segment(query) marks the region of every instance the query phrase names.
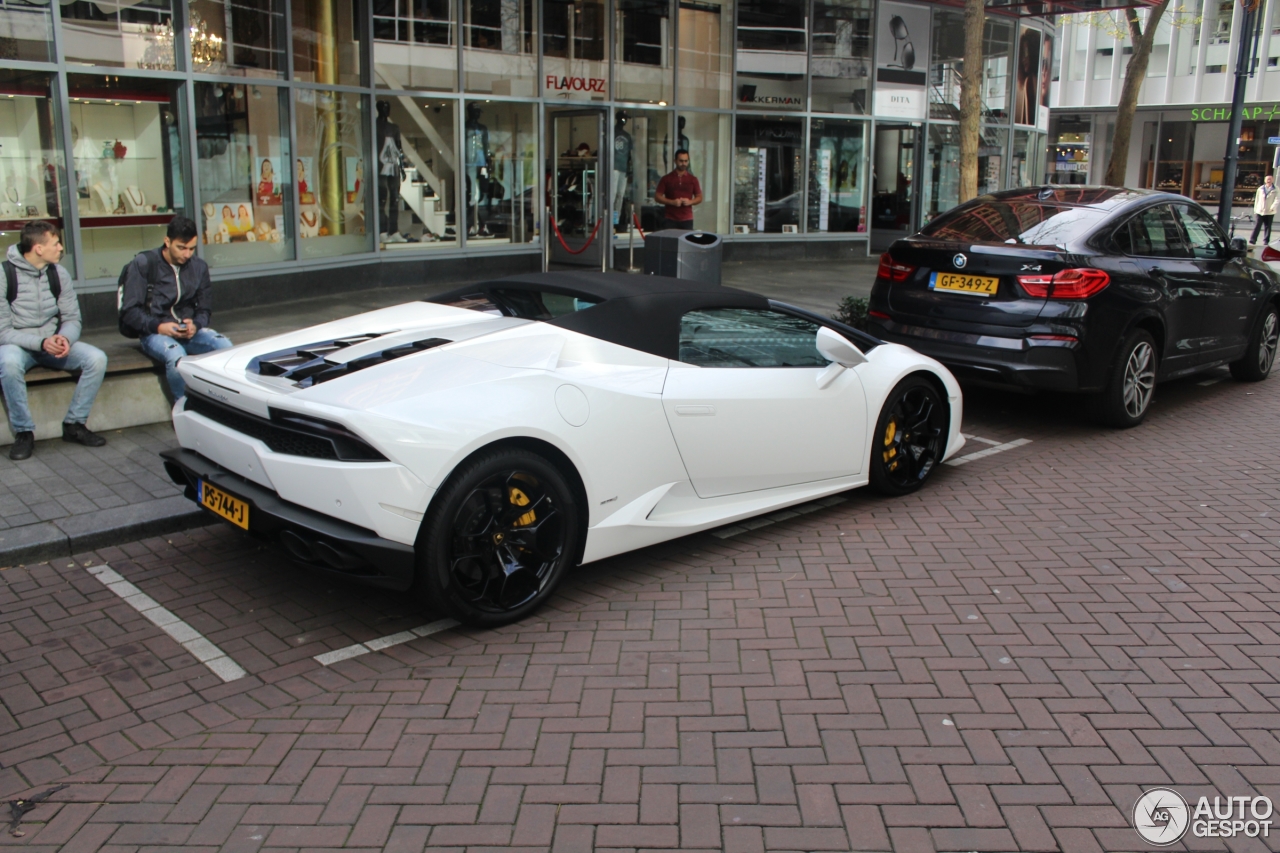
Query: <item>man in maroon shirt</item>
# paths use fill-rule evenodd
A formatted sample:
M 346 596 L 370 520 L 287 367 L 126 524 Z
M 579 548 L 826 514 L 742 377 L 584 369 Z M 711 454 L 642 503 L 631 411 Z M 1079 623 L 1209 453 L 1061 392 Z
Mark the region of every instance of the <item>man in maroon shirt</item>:
M 675 170 L 661 178 L 656 188 L 655 199 L 658 203 L 665 205 L 663 229 L 672 229 L 693 230 L 694 211 L 693 206 L 701 203 L 703 198 L 699 180 L 689 172 L 690 157 L 686 150 L 680 149 L 675 152 Z

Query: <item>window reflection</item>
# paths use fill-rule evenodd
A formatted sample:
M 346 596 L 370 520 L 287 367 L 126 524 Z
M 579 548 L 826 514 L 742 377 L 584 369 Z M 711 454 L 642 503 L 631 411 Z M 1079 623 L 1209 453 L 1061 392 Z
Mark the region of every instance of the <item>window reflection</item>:
M 871 48 L 872 0 L 818 0 L 814 6 L 812 84 L 812 110 L 859 114 L 866 114 Z
M 925 222 L 959 204 L 959 127 L 955 125 L 933 124 L 929 130 L 929 144 L 925 166 L 922 202 L 923 218 Z M 978 182 L 978 194 L 983 195 L 1003 189 L 1008 135 L 1008 129 L 982 127 L 979 141 Z
M 678 145 L 672 134 L 672 115 L 666 110 L 619 110 L 615 114 L 612 172 L 613 190 L 613 220 L 616 233 L 626 234 L 630 225 L 639 219 L 643 231 L 658 230 L 665 209 L 654 200 L 659 179 L 674 167 L 674 155 Z
M 53 57 L 52 47 L 53 31 L 51 4 L 37 0 L 0 0 L 0 58 L 27 61 L 50 61 Z
M 810 136 L 808 224 L 808 232 L 866 232 L 865 202 L 866 134 L 867 125 L 863 122 L 822 119 L 812 119 Z
M 667 104 L 672 100 L 671 48 L 671 0 L 617 0 L 616 17 L 618 52 L 617 77 L 614 96 L 618 100 Z
M 67 62 L 104 66 L 154 70 L 172 70 L 176 69 L 173 24 L 173 12 L 170 0 L 101 0 L 76 0 L 60 5 L 62 28 L 62 49 Z
M 931 118 L 959 120 L 961 78 L 963 73 L 964 34 L 964 15 L 960 12 L 935 8 L 933 12 L 933 56 L 930 73 L 929 96 Z M 1012 78 L 1013 25 L 1005 21 L 988 19 L 984 26 L 982 106 L 984 119 L 1007 119 L 1009 115 L 1009 95 Z
M 606 8 L 601 0 L 543 0 L 544 96 L 578 100 L 603 100 L 607 97 L 608 43 L 606 36 Z
M 456 89 L 458 64 L 456 35 L 455 4 L 450 0 L 372 0 L 375 76 L 377 86 L 394 89 L 425 89 L 445 91 Z
M 679 97 L 681 106 L 723 108 L 730 108 L 730 91 L 731 59 L 729 52 L 732 41 L 733 13 L 732 0 L 679 0 Z
M 800 119 L 766 117 L 738 116 L 736 124 L 734 170 L 734 233 L 795 233 L 799 230 L 803 167 L 803 126 Z
M 533 0 L 465 0 L 464 5 L 463 34 L 463 57 L 464 87 L 470 92 L 531 97 L 535 95 L 534 81 L 536 74 L 536 48 L 534 40 L 535 8 Z
M 354 4 L 340 0 L 292 0 L 292 12 L 294 67 L 295 78 L 307 82 L 356 86 L 360 85 L 359 44 L 355 39 Z
M 728 154 L 731 136 L 731 116 L 724 114 L 694 112 L 678 115 L 674 149 L 684 149 L 690 153 L 690 172 L 698 178 L 703 192 L 703 203 L 694 207 L 694 228 L 723 233 L 730 231 L 729 212 L 729 186 L 732 166 Z M 668 171 L 674 166 L 664 159 L 664 170 Z
M 361 252 L 369 249 L 364 207 L 367 190 L 365 183 L 367 155 L 365 129 L 367 120 L 361 95 L 325 90 L 294 89 L 297 150 L 295 165 L 298 170 L 298 254 L 300 258 L 313 258 Z
M 804 0 L 745 0 L 740 2 L 737 35 L 737 100 L 740 106 L 782 109 L 804 109 L 807 60 L 808 3 Z
M 285 60 L 285 10 L 283 0 L 195 0 L 188 5 L 193 71 L 259 77 L 279 77 L 283 75 Z
M 536 173 L 536 117 L 533 105 L 504 102 L 471 102 L 467 104 L 464 131 L 466 210 L 468 241 L 476 240 L 474 245 L 531 242 L 540 198 Z

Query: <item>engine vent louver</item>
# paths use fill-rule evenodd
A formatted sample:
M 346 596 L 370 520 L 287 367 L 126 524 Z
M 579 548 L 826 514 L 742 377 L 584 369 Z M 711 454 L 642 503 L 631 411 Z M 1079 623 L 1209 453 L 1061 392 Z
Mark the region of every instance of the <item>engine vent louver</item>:
M 280 377 L 293 381 L 298 387 L 308 387 L 413 353 L 422 351 L 451 342 L 442 338 L 428 338 L 392 347 L 342 363 L 328 362 L 326 357 L 345 348 L 377 338 L 382 334 L 367 334 L 333 340 L 258 356 L 249 363 L 248 372 L 263 376 Z

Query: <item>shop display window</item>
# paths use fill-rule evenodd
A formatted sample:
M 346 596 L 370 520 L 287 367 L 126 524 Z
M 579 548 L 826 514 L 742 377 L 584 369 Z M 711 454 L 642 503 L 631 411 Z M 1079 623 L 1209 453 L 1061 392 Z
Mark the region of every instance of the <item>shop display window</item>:
M 801 110 L 805 109 L 808 56 L 808 28 L 809 12 L 807 0 L 742 0 L 739 5 L 736 46 L 736 99 L 740 108 L 782 109 Z
M 246 266 L 287 260 L 293 258 L 294 217 L 289 214 L 294 208 L 292 173 L 300 168 L 290 155 L 285 89 L 263 85 L 196 83 L 196 175 L 201 197 L 202 256 L 213 267 Z
M 679 16 L 678 84 L 680 105 L 687 107 L 729 108 L 732 59 L 729 52 L 733 39 L 733 11 L 732 0 L 678 0 Z
M 370 162 L 367 133 L 368 119 L 363 96 L 352 93 L 327 90 L 295 89 L 297 187 L 298 191 L 298 255 L 301 260 L 359 253 L 371 250 L 366 218 L 366 163 Z
M 179 84 L 167 81 L 111 76 L 68 75 L 76 199 L 81 231 L 83 277 L 90 278 L 114 277 L 138 252 L 161 246 L 168 222 L 188 205 L 183 179 L 178 100 Z
M 544 97 L 583 101 L 601 101 L 608 97 L 609 58 L 608 51 L 610 40 L 607 33 L 607 9 L 602 0 L 543 0 L 543 71 L 542 92 Z
M 655 202 L 656 188 L 663 175 L 674 169 L 674 156 L 679 144 L 672 132 L 672 114 L 664 110 L 638 110 L 616 109 L 612 140 L 612 199 L 614 232 L 618 234 L 628 234 L 628 226 L 639 220 L 642 232 L 660 229 L 665 208 Z
M 614 98 L 623 101 L 666 105 L 673 101 L 672 10 L 672 0 L 616 0 L 615 17 L 617 60 L 614 71 L 615 75 Z
M 536 161 L 537 122 L 534 105 L 508 102 L 472 101 L 466 104 L 464 125 L 465 217 L 468 224 L 467 239 L 469 247 L 493 244 L 529 243 L 534 239 L 541 206 Z
M 936 7 L 933 11 L 932 58 L 929 89 L 930 117 L 936 119 L 959 120 L 960 95 L 964 47 L 964 15 L 960 12 Z M 1010 87 L 1012 80 L 1013 25 L 1005 21 L 988 18 L 984 25 L 982 108 L 984 120 L 1007 120 L 1009 113 Z
M 1194 123 L 1186 122 L 1193 137 L 1190 145 L 1191 155 L 1188 181 L 1191 185 L 1190 197 L 1211 209 L 1216 209 L 1221 203 L 1224 172 L 1224 157 L 1228 136 L 1228 124 L 1224 122 Z M 1240 129 L 1236 178 L 1232 205 L 1238 214 L 1251 212 L 1256 192 L 1267 174 L 1272 172 L 1271 160 L 1274 147 L 1267 144 L 1268 137 L 1280 135 L 1280 121 L 1245 121 Z M 1175 123 L 1165 122 L 1166 128 Z
M 822 119 L 811 119 L 809 153 L 808 232 L 813 233 L 844 232 L 865 232 L 867 227 L 865 189 L 866 146 L 867 124 L 861 121 Z
M 53 25 L 50 3 L 37 0 L 0 0 L 0 59 L 41 62 L 53 60 Z
M 925 180 L 922 189 L 922 216 L 924 223 L 959 204 L 959 125 L 934 124 L 929 127 L 929 142 L 924 174 Z M 1004 187 L 1004 170 L 1007 154 L 1008 130 L 1004 128 L 982 127 L 978 152 L 978 194 L 982 195 L 998 191 Z
M 285 68 L 286 33 L 284 0 L 190 0 L 188 9 L 193 71 L 205 73 L 262 78 L 278 78 L 283 76 Z
M 867 113 L 871 60 L 873 1 L 869 0 L 816 0 L 814 9 L 812 48 L 812 110 L 817 111 L 862 115 Z
M 171 71 L 176 69 L 172 0 L 105 0 L 75 0 L 60 5 L 63 56 L 68 63 L 122 68 Z
M 1049 155 L 1050 181 L 1056 184 L 1087 184 L 1089 175 L 1092 121 L 1089 115 L 1063 115 L 1056 118 L 1052 132 Z M 1150 152 L 1154 146 L 1155 122 L 1147 122 L 1145 129 L 1143 155 L 1146 162 L 1150 157 Z
M 730 188 L 733 165 L 727 155 L 731 137 L 731 116 L 724 114 L 696 112 L 689 112 L 678 115 L 672 158 L 674 162 L 674 150 L 683 149 L 690 153 L 690 172 L 698 178 L 703 192 L 703 203 L 694 207 L 694 228 L 723 233 L 730 232 Z M 669 171 L 674 165 L 663 167 Z
M 1140 177 L 1144 187 L 1186 195 L 1191 192 L 1192 152 L 1191 146 L 1194 140 L 1194 125 L 1190 122 L 1164 122 L 1160 129 L 1160 136 L 1157 147 L 1158 154 L 1155 162 L 1148 162 L 1146 173 Z M 1218 200 L 1215 193 L 1211 199 L 1206 196 L 1205 200 L 1214 202 Z M 1221 175 L 1217 180 L 1217 189 L 1221 187 Z M 1210 190 L 1214 187 L 1206 186 L 1199 189 Z M 1100 163 L 1101 168 L 1106 169 L 1105 163 Z
M 455 148 L 455 119 L 456 101 L 403 95 L 384 95 L 375 103 L 375 165 L 368 173 L 375 186 L 378 209 L 379 237 L 383 250 L 397 250 L 430 247 L 456 247 L 457 178 L 458 158 Z
M 736 122 L 733 186 L 733 215 L 734 233 L 797 233 L 799 229 L 804 166 L 803 157 L 804 128 L 801 119 L 795 118 L 738 115 Z
M 450 0 L 371 0 L 373 8 L 374 64 L 376 86 L 391 89 L 421 89 L 437 91 L 453 91 L 457 88 L 458 66 L 456 4 Z
M 306 82 L 352 86 L 361 86 L 360 59 L 360 44 L 356 39 L 357 29 L 354 18 L 357 4 L 344 0 L 291 0 L 293 36 L 294 78 Z M 379 0 L 374 0 L 376 14 Z M 375 18 L 375 39 L 377 30 Z
M 1013 152 L 1011 162 L 1011 187 L 1016 188 L 1037 185 L 1043 182 L 1045 177 L 1044 163 L 1046 150 L 1045 143 L 1045 134 L 1017 129 L 1014 133 Z
M 510 96 L 531 97 L 536 96 L 537 54 L 534 34 L 536 21 L 534 0 L 463 0 L 463 61 L 464 87 L 467 92 Z
M 21 230 L 27 222 L 38 219 L 47 221 L 65 230 L 63 211 L 67 196 L 65 184 L 66 172 L 57 112 L 53 106 L 57 101 L 50 96 L 54 77 L 48 74 L 0 69 L 0 251 L 19 241 Z M 68 249 L 62 263 L 74 276 L 75 264 L 70 249 L 71 240 L 64 234 L 64 246 Z

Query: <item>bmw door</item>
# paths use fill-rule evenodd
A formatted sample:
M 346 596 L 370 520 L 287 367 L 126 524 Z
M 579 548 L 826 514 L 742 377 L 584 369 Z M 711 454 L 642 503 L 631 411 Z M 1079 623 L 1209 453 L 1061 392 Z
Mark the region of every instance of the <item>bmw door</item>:
M 664 408 L 680 453 L 698 497 L 709 498 L 854 475 L 865 468 L 866 400 L 857 369 L 844 370 L 831 383 L 821 386 L 818 381 L 828 364 L 815 348 L 818 324 L 774 310 L 731 308 L 690 311 L 681 319 L 680 358 L 669 370 L 663 394 Z
M 1206 305 L 1205 284 L 1202 272 L 1184 242 L 1182 230 L 1171 205 L 1161 204 L 1143 210 L 1128 221 L 1127 252 L 1157 293 L 1166 329 L 1160 374 L 1166 377 L 1193 366 L 1200 361 L 1202 315 Z M 1117 241 L 1122 243 L 1125 238 L 1118 234 Z
M 1257 301 L 1265 287 L 1265 277 L 1261 284 L 1243 258 L 1231 258 L 1228 249 L 1228 241 L 1220 226 L 1204 211 L 1192 205 L 1175 205 L 1191 253 L 1199 269 L 1206 303 L 1200 334 L 1202 363 L 1233 360 L 1242 354 L 1246 345 Z

